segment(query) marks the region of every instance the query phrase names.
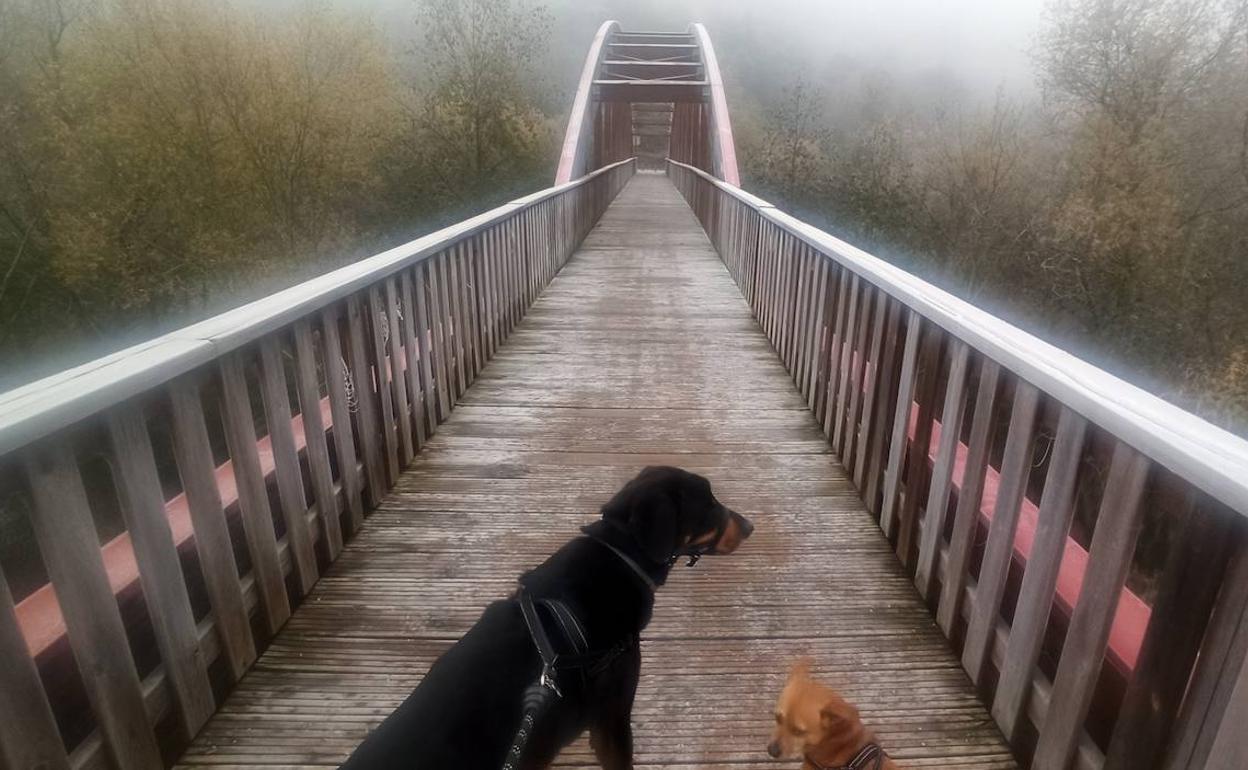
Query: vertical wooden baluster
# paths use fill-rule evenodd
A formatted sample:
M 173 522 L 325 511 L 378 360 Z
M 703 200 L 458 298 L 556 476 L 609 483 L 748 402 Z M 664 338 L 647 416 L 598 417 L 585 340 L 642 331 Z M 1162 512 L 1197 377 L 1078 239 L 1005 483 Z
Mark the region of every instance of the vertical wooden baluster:
M 1191 683 L 1185 696 L 1166 761 L 1165 770 L 1232 770 L 1226 759 L 1248 756 L 1242 725 L 1248 724 L 1248 615 L 1248 526 L 1241 522 L 1232 548 L 1233 554 L 1203 641 Z M 1223 509 L 1219 515 L 1234 517 L 1234 512 Z
M 473 242 L 470 238 L 464 242 L 460 251 L 458 263 L 460 307 L 461 319 L 463 324 L 466 383 L 470 386 L 478 374 L 477 343 L 475 331 L 475 298 L 473 293 L 475 280 L 472 272 Z
M 919 525 L 920 501 L 924 499 L 924 484 L 929 472 L 928 461 L 936 398 L 939 382 L 940 356 L 942 333 L 935 325 L 925 324 L 926 330 L 919 361 L 917 384 L 914 397 L 917 409 L 914 438 L 909 443 L 909 456 L 906 463 L 904 489 L 898 522 L 897 553 L 904 565 L 911 567 L 914 557 L 914 537 Z
M 810 266 L 810 276 L 808 296 L 806 337 L 802 352 L 803 364 L 801 375 L 801 389 L 803 400 L 809 403 L 813 395 L 815 375 L 817 368 L 817 353 L 822 327 L 822 310 L 824 271 L 824 260 L 813 247 L 805 246 Z
M 335 561 L 342 547 L 340 516 L 333 481 L 326 438 L 326 431 L 322 414 L 322 403 L 317 375 L 312 331 L 309 321 L 305 318 L 296 322 L 293 327 L 295 346 L 296 382 L 305 439 L 305 449 L 321 526 L 324 551 L 328 561 Z
M 1215 510 L 1209 511 L 1192 501 L 1173 522 L 1172 535 L 1152 611 L 1135 670 L 1124 697 L 1106 755 L 1104 770 L 1137 770 L 1160 762 L 1176 719 L 1217 594 L 1222 584 L 1231 549 L 1234 521 Z
M 1036 415 L 1039 404 L 1039 392 L 1033 385 L 1017 379 L 1007 437 L 1002 459 L 996 500 L 973 606 L 962 653 L 963 666 L 974 683 L 981 683 L 995 632 L 1012 554 L 1017 525 L 1031 467 Z
M 501 337 L 504 341 L 509 337 L 514 325 L 515 315 L 514 274 L 514 260 L 515 252 L 511 229 L 511 220 L 505 220 L 499 224 L 498 232 L 501 246 L 500 255 L 501 259 L 500 270 L 500 286 L 502 298 L 500 305 L 502 311 L 501 320 Z
M 875 404 L 867 460 L 867 467 L 863 484 L 858 487 L 862 489 L 867 510 L 878 515 L 881 497 L 880 490 L 884 480 L 884 465 L 888 448 L 887 441 L 891 436 L 892 420 L 895 410 L 895 384 L 899 378 L 902 365 L 898 355 L 899 350 L 902 303 L 890 301 L 885 324 L 883 353 L 880 360 L 879 374 L 877 378 Z
M 797 285 L 799 266 L 793 238 L 788 232 L 782 232 L 781 253 L 783 261 L 784 278 L 783 295 L 783 311 L 780 344 L 778 349 L 781 353 L 781 359 L 791 378 L 793 373 L 792 351 L 797 322 L 796 314 Z
M 392 311 L 384 305 L 380 286 L 374 285 L 367 290 L 368 318 L 364 330 L 368 337 L 369 345 L 366 349 L 371 357 L 363 379 L 365 385 L 375 381 L 377 397 L 381 408 L 381 434 L 387 473 L 385 490 L 397 482 L 400 465 L 397 429 L 391 382 L 396 371 L 392 368 L 397 364 L 388 361 L 386 350 L 386 338 L 389 327 L 389 316 Z M 371 378 L 367 376 L 370 369 L 373 374 Z M 362 384 L 357 380 L 357 388 Z
M 812 320 L 812 331 L 807 353 L 808 357 L 806 399 L 808 409 L 814 411 L 816 398 L 823 374 L 821 363 L 823 359 L 822 353 L 827 342 L 825 320 L 829 282 L 830 261 L 815 250 L 812 255 L 816 263 L 817 277 L 815 283 L 815 310 Z
M 880 515 L 880 525 L 886 536 L 891 538 L 896 529 L 897 521 L 897 503 L 903 463 L 908 445 L 908 431 L 916 383 L 919 342 L 923 325 L 922 319 L 916 311 L 910 310 L 908 314 L 906 337 L 898 383 L 895 414 L 893 419 L 888 463 L 883 482 L 883 500 Z
M 169 386 L 175 456 L 195 536 L 195 544 L 223 653 L 232 681 L 238 681 L 256 659 L 256 650 L 239 578 L 239 572 L 226 522 L 226 517 L 216 478 L 216 466 L 208 435 L 198 386 L 189 375 L 173 381 Z
M 1051 610 L 1057 577 L 1074 512 L 1074 500 L 1087 423 L 1070 408 L 1062 409 L 1039 507 L 1035 539 L 1026 567 L 1015 610 L 1005 657 L 992 707 L 992 714 L 1008 740 L 1014 740 L 1023 714 Z
M 770 234 L 768 250 L 770 259 L 769 270 L 771 284 L 769 288 L 770 297 L 768 314 L 769 318 L 769 338 L 772 344 L 773 350 L 778 348 L 783 320 L 784 278 L 781 245 L 783 234 L 779 228 L 773 228 Z
M 832 342 L 829 352 L 829 371 L 827 392 L 819 395 L 823 403 L 821 419 L 825 436 L 831 439 L 833 432 L 833 424 L 835 417 L 835 404 L 841 379 L 845 376 L 840 367 L 843 347 L 845 343 L 851 286 L 857 279 L 857 275 L 842 267 L 840 273 L 837 302 L 835 307 L 836 319 L 833 331 Z
M 254 419 L 240 352 L 224 355 L 219 361 L 221 384 L 221 402 L 225 433 L 238 495 L 242 521 L 256 587 L 264 610 L 266 629 L 274 635 L 291 615 L 283 572 L 280 565 L 274 523 L 257 448 Z
M 996 396 L 1001 368 L 996 362 L 985 358 L 982 362 L 965 465 L 965 470 L 958 496 L 949 550 L 937 614 L 937 622 L 947 638 L 953 638 L 956 621 L 960 613 L 963 592 L 969 576 L 970 563 L 978 522 L 986 474 L 990 461 L 989 451 L 996 410 Z
M 406 363 L 405 378 L 407 389 L 407 399 L 410 409 L 414 432 L 415 449 L 419 453 L 426 441 L 426 424 L 424 398 L 424 387 L 421 380 L 420 361 L 425 355 L 418 341 L 416 330 L 416 311 L 412 296 L 410 272 L 405 270 L 399 274 L 398 293 L 402 319 L 401 331 Z
M 790 374 L 800 393 L 804 386 L 801 376 L 802 358 L 801 354 L 805 339 L 807 314 L 807 301 L 808 287 L 811 281 L 808 277 L 808 256 L 801 242 L 796 242 L 793 260 L 796 267 L 796 287 L 793 331 L 789 347 Z
M 357 457 L 349 401 L 346 386 L 347 370 L 340 340 L 338 306 L 330 305 L 321 312 L 322 332 L 325 372 L 333 422 L 333 436 L 340 480 L 352 532 L 358 532 L 363 520 L 362 483 L 357 465 Z
M 855 273 L 850 277 L 849 304 L 841 341 L 837 366 L 840 373 L 834 411 L 831 440 L 833 449 L 844 462 L 842 451 L 849 391 L 853 386 L 853 361 L 855 357 L 854 344 L 859 318 L 859 300 L 864 291 L 859 276 Z
M 1240 658 L 1238 673 L 1231 671 L 1228 683 L 1229 694 L 1226 707 L 1219 723 L 1214 729 L 1211 746 L 1208 755 L 1208 763 L 1204 770 L 1242 770 L 1242 760 L 1248 753 L 1248 731 L 1243 729 L 1243 725 L 1248 723 L 1248 658 Z
M 479 235 L 471 241 L 468 256 L 468 271 L 470 283 L 467 289 L 467 305 L 469 312 L 470 331 L 472 339 L 474 381 L 484 366 L 482 321 L 483 317 L 482 306 L 483 299 L 482 290 L 482 268 L 481 255 L 482 241 Z
M 826 426 L 827 393 L 833 388 L 834 369 L 835 327 L 841 293 L 840 286 L 846 279 L 847 272 L 828 257 L 823 257 L 828 274 L 824 310 L 821 320 L 823 330 L 817 362 L 819 370 L 817 377 L 818 385 L 812 397 L 816 423 L 822 426 Z
M 850 371 L 849 399 L 844 421 L 840 453 L 847 471 L 852 471 L 854 464 L 854 450 L 858 435 L 859 415 L 859 406 L 862 399 L 864 374 L 868 353 L 867 347 L 872 315 L 875 311 L 874 302 L 877 292 L 871 284 L 862 281 L 862 295 L 858 318 L 858 327 Z
M 884 336 L 885 320 L 893 311 L 887 294 L 876 288 L 876 306 L 873 318 L 870 344 L 863 376 L 861 418 L 861 425 L 855 447 L 852 464 L 854 483 L 859 490 L 863 489 L 866 470 L 867 453 L 875 421 L 874 413 L 876 400 L 876 391 L 879 385 L 882 348 Z
M 468 374 L 465 368 L 466 343 L 461 303 L 462 291 L 462 279 L 459 267 L 460 254 L 463 244 L 457 244 L 447 253 L 447 267 L 449 302 L 448 308 L 451 321 L 452 341 L 452 349 L 455 365 L 454 373 L 458 397 L 462 397 L 467 388 Z
M 379 505 L 387 490 L 383 456 L 380 441 L 381 437 L 377 422 L 378 416 L 366 346 L 366 327 L 361 300 L 359 294 L 352 294 L 347 301 L 348 352 L 352 370 L 351 375 L 356 403 L 358 434 L 364 458 L 365 471 L 368 479 L 368 491 L 371 504 L 374 508 Z
M 501 326 L 502 306 L 500 258 L 501 251 L 498 231 L 496 226 L 486 231 L 489 242 L 488 258 L 489 266 L 489 304 L 490 312 L 489 321 L 491 344 L 491 356 L 497 352 L 502 340 Z
M 145 419 L 138 405 L 131 401 L 108 410 L 107 419 L 115 481 L 123 516 L 139 569 L 139 577 L 157 645 L 176 704 L 178 721 L 188 739 L 194 737 L 217 708 L 207 674 L 207 662 L 201 649 L 182 570 L 165 510 L 165 502 Z
M 426 287 L 429 294 L 430 320 L 432 335 L 433 364 L 435 368 L 436 380 L 435 385 L 438 397 L 439 411 L 439 421 L 445 421 L 449 416 L 454 404 L 453 390 L 451 381 L 446 330 L 446 315 L 442 301 L 443 293 L 442 287 L 444 283 L 439 266 L 442 256 L 438 254 L 426 261 L 427 281 Z
M 401 462 L 403 467 L 409 466 L 417 452 L 412 427 L 412 416 L 414 409 L 409 412 L 407 393 L 407 374 L 411 366 L 411 351 L 403 345 L 400 317 L 402 313 L 398 300 L 395 276 L 390 276 L 384 280 L 384 315 L 387 327 L 391 396 L 401 452 Z
M 1150 467 L 1148 459 L 1120 441 L 1115 447 L 1089 551 L 1088 566 L 1066 636 L 1049 704 L 1032 765 L 1033 770 L 1066 770 L 1073 755 L 1091 702 L 1107 646 L 1111 627 L 1130 564 L 1143 518 L 1142 499 Z
M 480 334 L 482 339 L 483 367 L 494 355 L 493 329 L 490 322 L 492 310 L 491 297 L 492 273 L 490 261 L 491 245 L 490 232 L 486 230 L 478 235 L 478 268 L 477 273 L 479 282 L 478 293 L 478 303 L 480 310 Z
M 936 566 L 946 519 L 952 476 L 964 413 L 966 376 L 969 362 L 969 347 L 962 340 L 954 338 L 951 342 L 951 361 L 941 417 L 941 427 L 937 455 L 932 472 L 922 528 L 919 556 L 916 566 L 915 582 L 921 596 L 930 599 L 935 588 L 937 575 Z
M 279 500 L 286 527 L 286 534 L 296 578 L 303 596 L 309 592 L 319 578 L 318 568 L 306 519 L 307 506 L 301 469 L 292 429 L 290 404 L 279 344 L 275 334 L 269 334 L 260 341 L 261 377 L 261 390 L 275 469 Z
M 58 601 L 78 668 L 95 716 L 116 766 L 123 768 L 164 768 L 147 714 L 136 667 L 132 659 L 124 625 L 106 573 L 96 529 L 76 460 L 65 441 L 53 440 L 25 449 L 23 461 L 35 503 L 30 520 Z
M 47 696 L 17 620 L 12 596 L 5 575 L 0 570 L 0 660 L 5 662 L 0 668 L 0 766 L 8 768 L 44 768 L 48 770 L 69 770 L 70 763 Z
M 775 227 L 767 222 L 760 240 L 760 257 L 762 281 L 762 300 L 759 321 L 769 342 L 774 341 L 773 324 L 775 293 L 774 289 L 776 276 L 774 243 Z
M 416 329 L 419 345 L 419 359 L 421 383 L 429 436 L 433 435 L 439 423 L 436 411 L 437 398 L 432 359 L 432 331 L 428 313 L 426 284 L 424 263 L 418 263 L 412 272 L 412 289 L 416 319 Z

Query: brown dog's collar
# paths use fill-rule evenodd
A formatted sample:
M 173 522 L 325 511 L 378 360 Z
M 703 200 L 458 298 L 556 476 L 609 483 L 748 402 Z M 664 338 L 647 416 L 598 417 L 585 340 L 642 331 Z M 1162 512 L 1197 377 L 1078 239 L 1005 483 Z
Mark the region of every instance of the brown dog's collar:
M 869 742 L 848 763 L 839 766 L 823 765 L 807 754 L 804 759 L 814 766 L 815 770 L 880 770 L 883 764 L 885 753 L 877 743 Z

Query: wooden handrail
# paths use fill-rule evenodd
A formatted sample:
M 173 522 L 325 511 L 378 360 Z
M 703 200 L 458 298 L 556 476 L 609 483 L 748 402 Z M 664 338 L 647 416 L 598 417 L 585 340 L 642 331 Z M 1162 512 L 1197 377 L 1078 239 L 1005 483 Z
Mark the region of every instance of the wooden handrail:
M 1243 746 L 1242 727 L 1233 721 L 1248 708 L 1248 504 L 1248 443 L 860 249 L 817 229 L 695 166 L 668 159 L 668 174 L 689 203 L 883 531 L 988 703 L 1000 729 L 1034 770 L 1125 770 L 1144 766 L 1180 770 L 1212 770 L 1226 766 L 1225 746 Z M 1162 545 L 1147 601 L 1126 585 L 1145 522 Z M 1071 528 L 1077 511 L 1092 519 L 1090 543 L 1077 542 Z
M 380 501 L 594 224 L 636 168 L 632 158 L 532 195 L 222 315 L 0 396 L 0 462 L 23 473 L 33 505 L 29 515 L 51 583 L 18 600 L 0 592 L 0 646 L 15 660 L 0 670 L 0 714 L 23 710 L 21 721 L 0 720 L 0 766 L 157 768 L 162 762 L 155 727 L 173 717 L 174 743 L 191 739 L 218 705 L 207 674 L 210 664 L 235 683 L 341 550 L 343 538 L 359 529 L 365 509 Z M 100 499 L 116 491 L 126 531 L 100 546 L 94 521 Z M 109 482 L 83 475 L 77 457 L 85 447 L 108 460 Z M 158 457 L 153 436 L 157 424 L 173 445 L 172 457 Z M 189 561 L 198 565 L 202 587 L 187 584 L 181 566 Z M 158 659 L 155 669 L 140 670 L 130 650 L 133 642 L 143 660 Z M 214 444 L 210 423 L 218 419 L 226 442 Z M 240 571 L 234 552 L 245 553 L 249 566 Z M 87 709 L 72 694 L 81 689 L 87 694 Z M 101 428 L 108 439 L 102 452 L 97 438 Z
M 1247 441 L 1001 319 L 932 284 L 780 210 L 769 203 L 696 167 L 669 160 L 672 165 L 683 168 L 759 212 L 764 218 L 867 279 L 893 297 L 1049 394 L 1244 516 L 1248 516 L 1248 445 Z
M 512 201 L 450 226 L 192 325 L 0 394 L 0 456 L 238 348 L 367 286 L 440 253 L 448 247 L 496 225 L 516 213 L 633 162 L 630 158 L 591 172 L 582 177 Z

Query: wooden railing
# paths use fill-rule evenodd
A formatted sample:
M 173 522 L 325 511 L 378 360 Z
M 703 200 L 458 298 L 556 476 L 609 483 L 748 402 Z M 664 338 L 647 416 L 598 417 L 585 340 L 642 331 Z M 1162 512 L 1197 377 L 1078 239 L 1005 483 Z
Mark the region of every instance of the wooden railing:
M 881 528 L 1019 756 L 1038 770 L 1147 770 L 1232 770 L 1248 758 L 1248 520 L 1248 443 L 1209 424 L 689 165 L 668 161 L 668 173 L 696 214 Z
M 0 573 L 0 766 L 160 768 L 198 731 L 363 521 L 365 511 L 379 502 L 634 172 L 635 161 L 626 160 L 504 206 L 215 318 L 0 396 L 0 471 L 24 490 L 35 540 L 50 583 L 16 602 Z M 101 454 L 106 473 L 84 473 L 91 456 Z M 121 520 L 100 545 L 112 510 Z

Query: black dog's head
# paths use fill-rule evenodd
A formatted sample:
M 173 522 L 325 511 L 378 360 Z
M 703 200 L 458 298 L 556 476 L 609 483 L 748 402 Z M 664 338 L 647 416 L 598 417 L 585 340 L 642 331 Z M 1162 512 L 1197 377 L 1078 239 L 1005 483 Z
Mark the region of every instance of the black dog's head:
M 721 504 L 713 495 L 709 481 L 702 476 L 671 466 L 649 466 L 629 482 L 602 508 L 603 518 L 630 533 L 652 561 L 662 564 L 678 553 L 700 550 L 708 554 L 730 554 L 753 532 L 753 525 L 743 516 Z

